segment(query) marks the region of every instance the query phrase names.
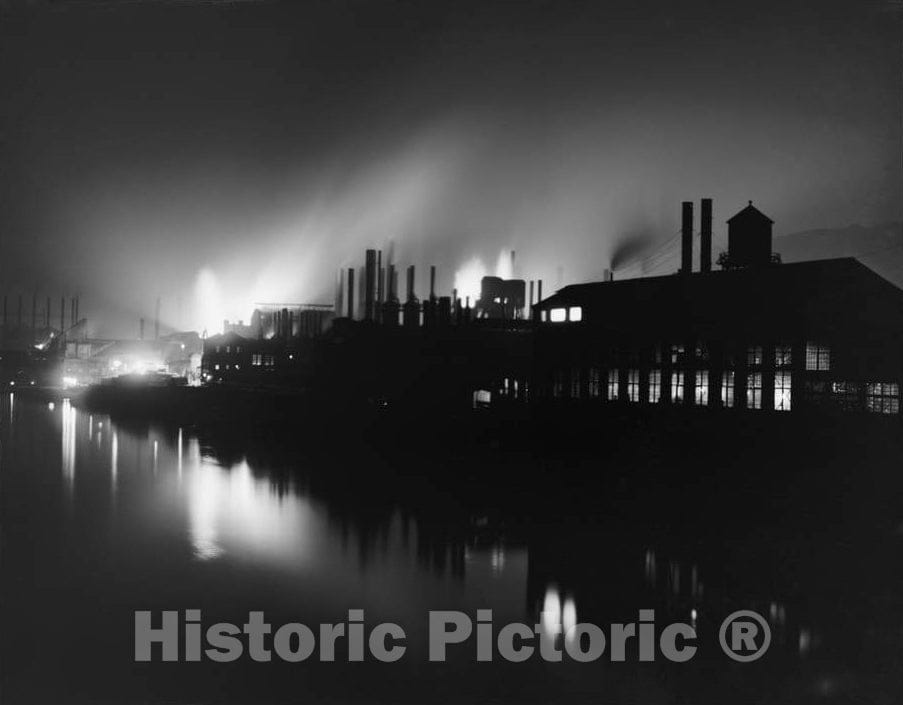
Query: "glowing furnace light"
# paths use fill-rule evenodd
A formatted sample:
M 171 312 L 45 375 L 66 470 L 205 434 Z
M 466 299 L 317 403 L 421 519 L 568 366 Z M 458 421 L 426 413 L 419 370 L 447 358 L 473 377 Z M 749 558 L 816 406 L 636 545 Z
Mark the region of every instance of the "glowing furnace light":
M 455 272 L 454 283 L 454 287 L 457 291 L 457 296 L 463 300 L 467 297 L 473 302 L 479 299 L 481 291 L 482 278 L 487 275 L 486 267 L 478 257 L 474 257 Z
M 566 309 L 562 308 L 556 308 L 550 310 L 550 322 L 564 322 L 566 319 Z
M 195 288 L 195 308 L 199 328 L 207 331 L 210 335 L 221 333 L 222 324 L 225 317 L 223 299 L 216 277 L 210 269 L 204 268 L 197 273 Z

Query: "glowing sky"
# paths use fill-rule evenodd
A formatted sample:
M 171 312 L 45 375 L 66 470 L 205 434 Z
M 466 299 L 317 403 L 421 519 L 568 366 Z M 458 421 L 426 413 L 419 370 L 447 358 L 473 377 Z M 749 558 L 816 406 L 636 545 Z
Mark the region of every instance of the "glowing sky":
M 247 317 L 253 301 L 331 302 L 336 268 L 361 262 L 363 247 L 393 245 L 398 264 L 418 264 L 418 291 L 424 294 L 426 265 L 438 264 L 441 291 L 482 268 L 493 273 L 501 250 L 517 249 L 517 276 L 545 279 L 547 294 L 559 283 L 601 276 L 619 242 L 630 235 L 665 241 L 678 229 L 680 200 L 714 197 L 717 248 L 725 219 L 751 199 L 776 221 L 776 233 L 901 219 L 900 6 L 884 2 L 664 2 L 371 2 L 297 3 L 0 3 L 0 277 L 6 294 L 82 294 L 81 310 L 97 320 L 100 332 L 135 335 L 139 315 L 152 316 L 155 297 L 162 296 L 164 324 L 200 327 L 223 317 Z

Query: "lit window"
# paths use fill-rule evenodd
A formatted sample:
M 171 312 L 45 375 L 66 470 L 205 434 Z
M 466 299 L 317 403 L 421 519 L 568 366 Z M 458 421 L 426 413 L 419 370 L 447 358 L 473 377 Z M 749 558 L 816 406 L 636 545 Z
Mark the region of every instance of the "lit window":
M 775 374 L 774 397 L 774 410 L 787 411 L 791 410 L 791 399 L 792 373 L 788 371 L 778 370 Z
M 747 350 L 747 365 L 750 367 L 760 367 L 763 363 L 763 354 L 761 346 L 750 346 Z
M 571 372 L 570 381 L 571 389 L 570 394 L 572 398 L 579 399 L 581 396 L 581 380 L 580 369 L 574 368 Z
M 833 399 L 843 411 L 856 411 L 861 410 L 862 406 L 860 394 L 860 385 L 853 382 L 833 382 L 831 386 L 831 394 Z
M 219 371 L 220 370 L 220 366 L 218 363 L 214 365 L 214 369 L 215 371 Z
M 792 353 L 791 346 L 787 345 L 778 345 L 775 349 L 775 364 L 776 368 L 788 368 L 792 366 Z
M 654 369 L 649 371 L 648 399 L 649 403 L 659 403 L 661 400 L 661 370 L 657 369 Z
M 578 306 L 574 306 L 569 308 L 568 313 L 569 320 L 572 322 L 578 322 L 582 320 L 582 307 Z
M 215 351 L 216 353 L 220 353 L 221 351 L 221 347 L 218 345 L 215 346 Z
M 557 370 L 554 372 L 553 379 L 552 394 L 554 398 L 561 398 L 564 396 L 565 388 L 565 372 L 562 370 Z
M 807 342 L 806 349 L 806 371 L 826 371 L 830 370 L 830 349 L 828 346 Z
M 229 345 L 228 344 L 225 348 L 225 352 L 228 354 L 231 353 L 231 346 Z
M 709 361 L 709 353 L 708 346 L 704 343 L 696 343 L 695 352 L 695 356 L 697 360 L 704 361 Z
M 628 383 L 627 385 L 628 401 L 633 402 L 639 402 L 639 380 L 640 374 L 638 369 L 630 369 L 628 372 Z
M 566 309 L 562 308 L 556 308 L 550 310 L 550 318 L 551 322 L 564 322 L 566 319 Z
M 274 356 L 269 354 L 263 356 L 263 362 L 264 366 L 269 367 L 274 366 Z
M 722 375 L 722 382 L 721 397 L 722 405 L 726 408 L 734 408 L 735 373 L 732 371 L 725 371 Z
M 684 356 L 685 350 L 684 345 L 680 344 L 671 344 L 671 363 L 676 364 L 680 363 L 684 361 Z
M 619 373 L 617 368 L 608 370 L 607 385 L 607 400 L 617 400 L 619 397 Z
M 708 371 L 704 370 L 696 371 L 695 380 L 695 388 L 694 401 L 697 406 L 708 406 L 709 390 L 709 378 Z
M 601 385 L 600 372 L 599 368 L 593 367 L 588 370 L 588 396 L 591 398 L 598 398 L 601 394 Z
M 542 322 L 546 322 L 548 317 L 548 314 L 546 310 L 541 310 L 540 314 L 540 318 Z
M 236 346 L 235 351 L 238 355 L 239 354 L 243 351 L 242 350 L 241 346 Z
M 252 353 L 252 365 L 255 366 L 261 366 L 262 364 L 262 355 L 258 353 L 254 353 L 253 355 Z
M 475 390 L 473 394 L 473 407 L 476 408 L 490 405 L 491 401 L 491 392 L 488 390 Z
M 671 373 L 671 401 L 674 403 L 679 403 L 683 401 L 684 397 L 684 373 L 681 371 L 677 371 Z
M 873 413 L 892 414 L 899 414 L 899 384 L 895 383 L 879 382 L 877 383 L 867 383 L 867 410 Z
M 762 409 L 762 374 L 759 372 L 749 374 L 747 382 L 747 408 L 752 409 Z

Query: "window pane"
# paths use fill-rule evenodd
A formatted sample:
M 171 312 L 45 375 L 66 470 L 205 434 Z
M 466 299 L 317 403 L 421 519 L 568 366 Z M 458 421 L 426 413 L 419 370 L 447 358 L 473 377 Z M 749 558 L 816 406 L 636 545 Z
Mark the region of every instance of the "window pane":
M 566 319 L 566 309 L 562 308 L 555 308 L 550 311 L 550 320 L 553 322 L 564 322 Z
M 582 307 L 577 306 L 569 308 L 569 320 L 573 322 L 578 322 L 582 320 Z

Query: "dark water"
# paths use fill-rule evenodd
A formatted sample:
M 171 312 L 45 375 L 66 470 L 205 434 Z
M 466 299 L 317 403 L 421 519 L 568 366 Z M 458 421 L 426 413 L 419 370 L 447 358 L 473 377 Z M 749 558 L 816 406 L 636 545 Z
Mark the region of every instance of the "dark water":
M 441 480 L 424 478 L 429 459 L 385 452 L 376 457 L 352 444 L 311 454 L 289 449 L 316 448 L 316 438 L 245 439 L 178 428 L 124 426 L 101 414 L 3 395 L 0 463 L 2 646 L 2 703 L 511 702 L 896 702 L 903 693 L 903 594 L 897 442 L 845 443 L 845 454 L 825 445 L 801 472 L 798 459 L 773 457 L 757 478 L 740 459 L 684 475 L 682 469 L 636 486 L 627 481 L 598 482 L 601 467 L 591 456 L 533 459 L 530 454 L 444 458 Z M 241 625 L 253 609 L 273 624 L 344 622 L 349 609 L 364 609 L 366 625 L 389 621 L 403 626 L 408 650 L 400 661 L 351 663 L 340 645 L 336 662 L 256 663 L 246 656 L 233 663 L 164 663 L 133 660 L 134 611 L 201 609 L 204 626 L 223 621 Z M 593 621 L 607 633 L 612 622 L 636 621 L 638 609 L 655 609 L 658 629 L 677 620 L 697 627 L 699 651 L 692 661 L 639 663 L 634 649 L 624 663 L 611 663 L 608 653 L 593 663 L 529 661 L 477 663 L 475 640 L 451 648 L 446 663 L 429 663 L 426 650 L 428 612 L 441 609 L 466 611 L 475 622 L 477 609 L 491 609 L 496 631 L 508 622 Z M 770 651 L 754 664 L 734 663 L 721 652 L 716 635 L 721 618 L 737 609 L 754 609 L 768 620 L 773 635 Z M 743 483 L 722 479 L 742 469 Z

